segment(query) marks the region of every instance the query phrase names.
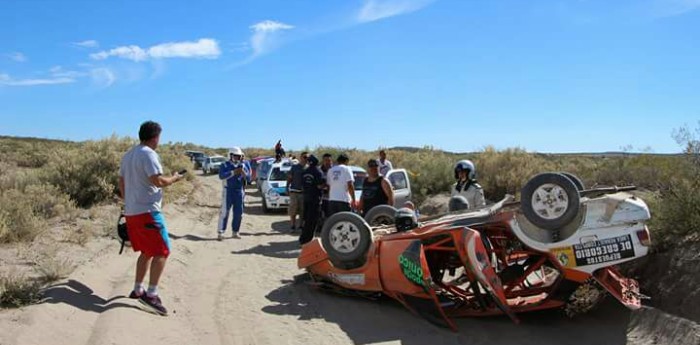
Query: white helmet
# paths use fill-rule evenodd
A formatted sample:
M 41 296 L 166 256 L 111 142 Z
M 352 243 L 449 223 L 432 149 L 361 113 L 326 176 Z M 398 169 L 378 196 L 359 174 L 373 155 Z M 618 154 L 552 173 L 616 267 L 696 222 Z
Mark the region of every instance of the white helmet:
M 459 172 L 465 169 L 468 173 L 468 178 L 471 180 L 475 179 L 476 175 L 476 173 L 475 166 L 473 162 L 469 160 L 461 160 L 456 163 L 454 170 L 455 178 L 455 179 L 459 179 Z
M 244 156 L 244 154 L 240 147 L 231 147 L 233 148 L 229 149 L 229 156 L 232 155 Z

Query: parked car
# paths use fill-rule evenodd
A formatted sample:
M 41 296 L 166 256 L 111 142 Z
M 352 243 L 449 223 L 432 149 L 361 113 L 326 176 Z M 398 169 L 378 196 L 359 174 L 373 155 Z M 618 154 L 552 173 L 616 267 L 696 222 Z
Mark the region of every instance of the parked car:
M 256 169 L 256 177 L 255 182 L 259 191 L 262 193 L 262 186 L 265 180 L 267 180 L 270 170 L 275 160 L 274 158 L 270 158 L 264 159 L 258 161 Z
M 280 209 L 289 207 L 289 195 L 287 191 L 287 178 L 292 165 L 291 161 L 284 160 L 280 163 L 272 163 L 265 178 L 261 183 L 260 187 L 262 195 L 262 210 L 266 213 L 273 209 Z
M 548 309 L 563 309 L 569 316 L 592 310 L 608 293 L 629 309 L 640 309 L 642 297 L 636 280 L 624 277 L 614 265 L 647 256 L 651 242 L 649 231 L 645 224 L 650 218 L 649 208 L 642 200 L 627 192 L 635 187 L 614 187 L 586 189 L 577 177 L 564 173 L 544 173 L 533 177 L 522 189 L 520 201 L 509 195 L 496 204 L 417 220 L 412 215 L 398 212 L 393 224 L 373 226 L 365 219 L 352 212 L 337 213 L 327 219 L 319 237 L 302 246 L 297 266 L 306 270 L 313 286 L 348 295 L 371 297 L 385 295 L 396 300 L 410 310 L 436 324 L 457 330 L 451 317 L 506 315 L 517 323 L 517 313 Z
M 251 176 L 251 180 L 257 183 L 258 177 L 258 170 L 260 162 L 264 160 L 270 159 L 273 157 L 265 156 L 260 156 L 250 159 Z
M 190 158 L 193 163 L 194 167 L 194 169 L 197 169 L 202 168 L 204 161 L 207 157 L 208 156 L 204 154 L 206 153 L 196 151 L 192 151 Z
M 203 162 L 202 169 L 204 174 L 216 173 L 218 172 L 221 165 L 226 161 L 225 157 L 219 155 L 215 155 L 215 156 L 206 157 Z

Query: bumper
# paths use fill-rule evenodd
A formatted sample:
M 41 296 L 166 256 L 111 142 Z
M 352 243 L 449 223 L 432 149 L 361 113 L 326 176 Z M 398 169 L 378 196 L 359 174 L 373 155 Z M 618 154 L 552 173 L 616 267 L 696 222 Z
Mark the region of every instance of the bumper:
M 614 297 L 629 309 L 635 310 L 641 308 L 641 298 L 644 296 L 639 293 L 639 285 L 636 280 L 624 277 L 618 270 L 612 267 L 608 267 L 595 271 L 594 276 L 595 280 L 609 292 Z
M 267 208 L 271 209 L 275 209 L 288 208 L 289 206 L 290 201 L 288 196 L 282 196 L 273 199 L 269 197 L 266 197 L 266 202 Z

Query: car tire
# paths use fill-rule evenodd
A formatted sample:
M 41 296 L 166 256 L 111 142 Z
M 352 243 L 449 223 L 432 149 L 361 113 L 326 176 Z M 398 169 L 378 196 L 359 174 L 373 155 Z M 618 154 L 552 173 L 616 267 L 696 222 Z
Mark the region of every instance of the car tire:
M 560 172 L 560 173 L 568 178 L 575 184 L 578 191 L 581 191 L 585 189 L 585 186 L 580 178 L 577 177 L 577 176 L 567 172 Z
M 333 215 L 325 220 L 321 233 L 321 242 L 331 261 L 335 267 L 348 270 L 360 267 L 365 264 L 367 253 L 372 242 L 371 228 L 363 218 L 356 214 L 351 212 L 341 212 Z
M 264 196 L 262 199 L 262 209 L 263 213 L 269 213 L 270 211 L 270 210 L 267 205 L 265 198 Z
M 386 225 L 391 225 L 395 224 L 395 220 L 396 208 L 390 205 L 379 205 L 372 208 L 365 214 L 364 219 L 371 227 Z
M 526 218 L 534 225 L 543 229 L 550 230 L 557 230 L 569 224 L 577 215 L 580 210 L 580 197 L 576 184 L 570 179 L 564 175 L 559 173 L 542 173 L 531 178 L 521 190 L 521 209 Z

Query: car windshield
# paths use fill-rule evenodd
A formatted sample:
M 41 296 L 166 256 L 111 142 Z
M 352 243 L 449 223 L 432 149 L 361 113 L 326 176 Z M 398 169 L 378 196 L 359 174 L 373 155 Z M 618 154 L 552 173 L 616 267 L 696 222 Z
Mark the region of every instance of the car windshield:
M 287 180 L 287 176 L 288 170 L 282 170 L 278 167 L 276 167 L 271 170 L 269 181 L 285 181 Z
M 211 158 L 211 162 L 214 163 L 218 163 L 226 161 L 224 157 L 213 157 L 215 158 Z
M 363 184 L 364 181 L 367 175 L 366 173 L 362 172 L 353 171 L 354 183 L 354 187 L 356 191 L 358 191 L 362 190 Z
M 197 158 L 205 156 L 204 155 L 204 153 L 200 152 L 196 152 L 192 154 L 193 157 L 197 157 Z

